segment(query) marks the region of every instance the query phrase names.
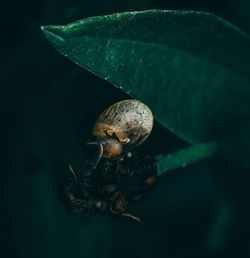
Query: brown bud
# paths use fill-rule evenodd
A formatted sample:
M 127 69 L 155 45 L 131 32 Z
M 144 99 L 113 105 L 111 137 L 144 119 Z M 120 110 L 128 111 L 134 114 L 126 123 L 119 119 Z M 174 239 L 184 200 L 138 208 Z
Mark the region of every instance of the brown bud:
M 150 176 L 144 181 L 145 183 L 145 184 L 149 186 L 153 186 L 156 182 L 155 176 Z

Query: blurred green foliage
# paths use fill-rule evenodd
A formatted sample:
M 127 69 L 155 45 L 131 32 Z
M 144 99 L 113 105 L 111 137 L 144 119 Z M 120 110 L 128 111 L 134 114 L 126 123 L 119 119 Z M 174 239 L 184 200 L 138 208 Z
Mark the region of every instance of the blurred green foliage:
M 130 1 L 79 1 L 56 1 L 25 1 L 3 2 L 1 6 L 1 70 L 0 75 L 2 88 L 1 115 L 1 142 L 3 159 L 1 177 L 2 202 L 1 249 L 1 257 L 66 257 L 70 256 L 89 257 L 243 257 L 249 257 L 250 175 L 248 170 L 229 166 L 219 159 L 213 159 L 197 163 L 191 166 L 174 171 L 162 177 L 157 187 L 146 202 L 129 207 L 137 214 L 144 218 L 145 225 L 140 225 L 118 218 L 97 216 L 89 219 L 68 214 L 53 191 L 51 182 L 54 173 L 60 171 L 65 172 L 70 160 L 77 170 L 81 170 L 84 145 L 90 134 L 93 123 L 102 110 L 110 104 L 128 97 L 124 93 L 65 59 L 50 46 L 41 33 L 39 25 L 68 23 L 77 19 L 123 11 L 140 10 L 155 8 L 170 9 L 192 9 L 212 12 L 234 23 L 246 32 L 250 31 L 249 13 L 250 7 L 249 1 L 175 1 L 146 0 Z M 156 123 L 153 134 L 143 146 L 153 154 L 172 151 L 187 145 Z

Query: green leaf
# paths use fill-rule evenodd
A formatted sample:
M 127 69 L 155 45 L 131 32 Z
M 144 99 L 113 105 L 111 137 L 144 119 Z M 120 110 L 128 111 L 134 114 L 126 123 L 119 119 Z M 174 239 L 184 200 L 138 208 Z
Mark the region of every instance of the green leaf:
M 214 155 L 217 151 L 217 145 L 214 141 L 209 143 L 197 144 L 192 146 L 185 149 L 180 150 L 175 153 L 164 155 L 159 155 L 157 158 L 158 175 L 160 175 L 167 172 L 181 167 L 185 167 L 185 166 L 200 160 L 208 158 Z
M 44 33 L 47 38 L 61 53 L 98 76 L 107 80 L 127 93 L 132 97 L 139 99 L 148 104 L 157 120 L 164 126 L 189 143 L 200 143 L 219 139 L 227 133 L 228 129 L 238 119 L 245 121 L 249 120 L 250 114 L 250 64 L 250 40 L 248 36 L 233 25 L 211 14 L 192 11 L 178 11 L 148 10 L 150 11 L 120 13 L 81 20 L 64 26 L 50 26 L 42 27 Z M 234 137 L 237 137 L 238 128 L 236 124 Z M 231 137 L 227 137 L 229 141 L 225 143 L 230 145 Z M 245 151 L 249 150 L 250 140 Z

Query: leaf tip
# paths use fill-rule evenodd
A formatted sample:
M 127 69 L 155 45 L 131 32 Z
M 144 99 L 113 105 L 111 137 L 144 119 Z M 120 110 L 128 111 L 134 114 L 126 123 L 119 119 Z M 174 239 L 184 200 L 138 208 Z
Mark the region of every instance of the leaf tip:
M 46 26 L 42 26 L 40 27 L 45 36 L 50 43 L 56 47 L 61 47 L 65 42 L 65 40 L 62 35 L 62 28 L 61 30 L 60 26 L 48 25 Z

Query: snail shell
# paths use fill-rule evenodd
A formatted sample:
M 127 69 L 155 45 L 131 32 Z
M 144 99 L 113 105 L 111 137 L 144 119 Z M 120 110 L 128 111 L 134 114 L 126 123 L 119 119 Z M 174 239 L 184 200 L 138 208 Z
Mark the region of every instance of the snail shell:
M 132 99 L 128 99 L 116 103 L 111 106 L 104 111 L 97 120 L 92 130 L 92 134 L 98 138 L 103 138 L 107 136 L 110 136 L 118 139 L 120 143 L 125 144 L 132 145 L 136 144 L 137 145 L 141 144 L 150 134 L 152 130 L 153 124 L 153 116 L 151 111 L 146 105 L 141 102 L 137 100 Z

